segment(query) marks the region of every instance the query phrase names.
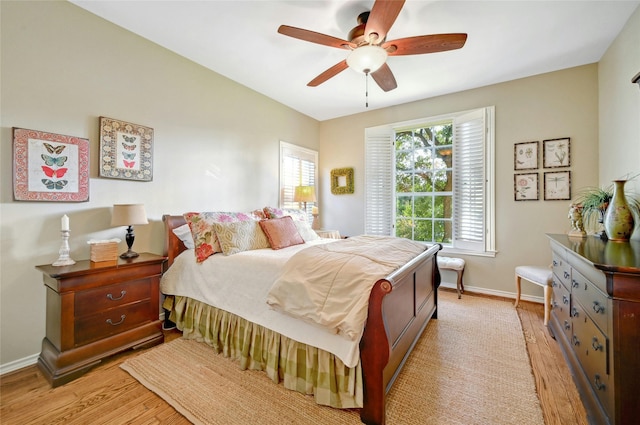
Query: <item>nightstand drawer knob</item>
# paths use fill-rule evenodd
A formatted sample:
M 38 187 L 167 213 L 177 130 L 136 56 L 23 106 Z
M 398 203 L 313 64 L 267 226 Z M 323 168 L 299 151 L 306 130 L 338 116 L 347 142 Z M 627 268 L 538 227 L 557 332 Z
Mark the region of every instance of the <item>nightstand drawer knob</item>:
M 122 290 L 120 296 L 116 298 L 111 294 L 112 293 L 107 294 L 107 298 L 113 301 L 117 301 L 122 299 L 126 294 L 126 291 L 124 290 Z
M 122 314 L 124 315 L 121 315 L 120 321 L 114 323 L 111 319 L 107 319 L 106 322 L 107 323 L 113 326 L 116 326 L 121 324 L 124 322 L 126 315 Z

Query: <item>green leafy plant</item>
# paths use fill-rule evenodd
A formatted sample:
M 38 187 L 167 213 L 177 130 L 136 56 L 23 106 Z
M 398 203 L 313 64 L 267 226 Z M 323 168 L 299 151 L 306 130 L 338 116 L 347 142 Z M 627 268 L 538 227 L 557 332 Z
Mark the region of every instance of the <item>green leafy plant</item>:
M 582 189 L 575 198 L 575 203 L 582 206 L 582 215 L 583 221 L 589 228 L 598 230 L 603 220 L 605 212 L 613 196 L 613 184 L 605 188 L 589 187 Z M 637 218 L 640 214 L 640 199 L 627 193 L 625 195 L 630 209 Z

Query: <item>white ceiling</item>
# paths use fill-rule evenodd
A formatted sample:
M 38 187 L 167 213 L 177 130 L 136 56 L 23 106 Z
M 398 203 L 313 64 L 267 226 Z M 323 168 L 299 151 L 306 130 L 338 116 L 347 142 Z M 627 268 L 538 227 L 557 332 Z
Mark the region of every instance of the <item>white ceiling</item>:
M 640 1 L 483 1 L 451 1 L 408 0 L 388 34 L 388 40 L 418 35 L 457 32 L 468 33 L 466 45 L 460 50 L 423 55 L 389 57 L 387 61 L 397 80 L 398 88 L 385 93 L 370 78 L 369 83 L 369 108 L 365 107 L 365 76 L 348 69 L 315 88 L 305 86 L 309 81 L 328 68 L 346 58 L 348 51 L 297 40 L 277 33 L 277 28 L 282 24 L 303 28 L 344 39 L 355 25 L 359 13 L 370 10 L 374 0 L 353 0 L 291 1 L 271 0 L 131 1 L 69 0 L 74 4 L 315 119 L 324 120 L 576 66 L 598 62 L 639 4 Z

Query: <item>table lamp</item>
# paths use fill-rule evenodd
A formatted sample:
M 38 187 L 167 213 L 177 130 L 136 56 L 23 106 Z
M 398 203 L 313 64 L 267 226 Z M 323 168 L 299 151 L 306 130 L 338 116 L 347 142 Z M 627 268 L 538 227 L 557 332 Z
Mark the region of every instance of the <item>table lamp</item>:
M 294 194 L 293 201 L 296 202 L 300 202 L 304 203 L 304 207 L 305 213 L 307 210 L 307 202 L 316 202 L 315 190 L 314 186 L 296 186 L 294 190 Z
M 133 230 L 133 225 L 148 224 L 145 209 L 143 204 L 116 204 L 113 208 L 111 226 L 128 226 L 125 238 L 127 244 L 128 250 L 124 253 L 120 255 L 120 258 L 128 259 L 137 257 L 139 254 L 133 251 L 132 248 L 135 236 Z

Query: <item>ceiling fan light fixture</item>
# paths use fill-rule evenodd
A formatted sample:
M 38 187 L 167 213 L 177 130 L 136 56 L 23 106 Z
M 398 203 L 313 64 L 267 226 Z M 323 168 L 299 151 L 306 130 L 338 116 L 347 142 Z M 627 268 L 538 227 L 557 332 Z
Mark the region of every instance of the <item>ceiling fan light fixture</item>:
M 346 60 L 349 67 L 358 72 L 366 74 L 372 73 L 379 69 L 385 62 L 387 58 L 387 54 L 386 50 L 379 46 L 375 45 L 365 45 L 357 48 L 350 53 Z

